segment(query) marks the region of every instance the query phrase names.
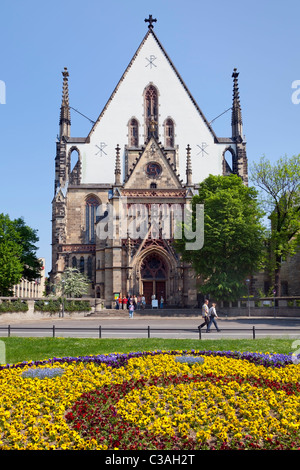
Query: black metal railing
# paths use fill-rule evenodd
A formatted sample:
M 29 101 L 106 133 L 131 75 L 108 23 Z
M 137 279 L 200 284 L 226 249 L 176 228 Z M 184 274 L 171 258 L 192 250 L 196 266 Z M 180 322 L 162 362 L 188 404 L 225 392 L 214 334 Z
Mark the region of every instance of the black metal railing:
M 97 338 L 102 338 L 103 333 L 110 332 L 145 332 L 146 338 L 151 338 L 155 332 L 179 332 L 194 333 L 200 341 L 204 336 L 207 340 L 211 336 L 204 331 L 202 331 L 200 327 L 196 328 L 165 328 L 149 327 L 151 326 L 137 328 L 131 327 L 103 327 L 100 325 L 97 327 L 58 327 L 55 325 L 47 327 L 23 327 L 7 325 L 8 326 L 0 326 L 0 331 L 6 332 L 9 338 L 13 332 L 18 332 L 22 331 L 33 332 L 42 331 L 49 332 L 54 339 L 59 332 L 95 332 Z M 255 340 L 256 335 L 264 331 L 270 335 L 279 331 L 282 335 L 292 331 L 293 335 L 300 335 L 300 328 L 291 327 L 279 328 L 258 328 L 254 326 L 247 328 L 222 328 L 221 333 L 249 332 L 249 335 Z

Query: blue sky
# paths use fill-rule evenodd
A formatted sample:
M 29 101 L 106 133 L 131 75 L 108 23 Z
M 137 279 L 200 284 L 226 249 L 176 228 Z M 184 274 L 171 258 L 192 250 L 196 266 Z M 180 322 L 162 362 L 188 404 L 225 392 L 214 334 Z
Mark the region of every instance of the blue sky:
M 50 1 L 22 0 L 1 0 L 0 9 L 1 25 L 0 32 L 1 48 L 0 71 L 0 210 L 13 218 L 22 216 L 27 224 L 36 229 L 40 238 L 38 255 L 46 258 L 46 272 L 51 270 L 51 204 L 54 188 L 54 163 L 62 85 L 61 72 L 66 65 L 69 70 L 70 105 L 93 120 L 97 118 L 121 76 L 147 31 L 144 19 L 151 13 L 157 20 L 155 32 L 208 120 L 213 119 L 231 106 L 232 96 L 232 71 L 235 66 L 240 73 L 239 80 L 241 101 L 249 164 L 265 155 L 273 161 L 285 155 L 291 156 L 300 153 L 299 131 L 300 123 L 300 104 L 292 103 L 292 83 L 300 78 L 299 43 L 299 0 L 255 0 L 247 1 L 235 0 L 203 2 L 199 0 L 109 0 L 54 0 Z M 71 136 L 86 136 L 90 129 L 91 123 L 77 113 L 71 112 Z M 222 137 L 230 135 L 230 113 L 226 113 L 212 124 L 216 134 Z

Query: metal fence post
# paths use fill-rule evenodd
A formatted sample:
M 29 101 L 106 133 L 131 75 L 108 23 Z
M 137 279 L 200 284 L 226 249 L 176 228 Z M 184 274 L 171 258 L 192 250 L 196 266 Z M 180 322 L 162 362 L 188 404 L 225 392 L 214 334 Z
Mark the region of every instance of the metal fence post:
M 10 337 L 10 325 L 8 325 L 8 337 Z
M 99 339 L 101 339 L 102 335 L 101 325 L 99 325 Z
M 148 338 L 150 338 L 150 326 L 148 326 Z
M 253 339 L 255 339 L 255 327 L 253 324 Z
M 201 328 L 199 324 L 198 328 L 199 334 L 199 340 L 201 340 L 202 339 L 201 334 Z
M 52 330 L 53 328 L 53 339 L 55 336 L 55 326 L 54 324 Z

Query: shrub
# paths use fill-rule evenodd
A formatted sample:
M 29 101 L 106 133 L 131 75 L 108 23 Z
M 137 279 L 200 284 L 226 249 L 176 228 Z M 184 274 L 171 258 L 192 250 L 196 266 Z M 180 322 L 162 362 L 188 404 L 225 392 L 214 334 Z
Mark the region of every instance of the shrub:
M 48 300 L 39 300 L 35 302 L 34 307 L 34 311 L 48 312 L 52 313 L 56 313 L 60 311 L 61 309 L 60 302 L 57 300 L 52 299 Z
M 2 313 L 15 312 L 24 312 L 28 311 L 28 303 L 19 299 L 18 300 L 8 301 L 4 301 L 0 303 L 0 312 Z
M 54 299 L 46 300 L 39 300 L 35 302 L 34 309 L 36 311 L 55 313 L 61 311 L 62 307 L 62 298 L 60 298 L 55 300 Z M 91 307 L 89 301 L 83 300 L 64 300 L 64 311 L 69 312 L 90 311 Z
M 71 312 L 78 311 L 90 311 L 91 309 L 90 302 L 85 300 L 66 300 L 64 305 L 65 311 Z

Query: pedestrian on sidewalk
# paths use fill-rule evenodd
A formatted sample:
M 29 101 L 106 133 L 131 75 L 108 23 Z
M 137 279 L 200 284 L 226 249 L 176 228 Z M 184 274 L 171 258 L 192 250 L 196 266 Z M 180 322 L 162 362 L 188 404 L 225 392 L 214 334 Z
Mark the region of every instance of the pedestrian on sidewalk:
M 207 299 L 206 298 L 202 307 L 202 317 L 204 321 L 201 325 L 198 326 L 198 328 L 201 328 L 206 325 L 207 326 L 209 322 L 209 306 L 208 308 L 209 300 Z
M 209 333 L 210 332 L 210 328 L 212 324 L 212 322 L 219 333 L 221 331 L 218 326 L 216 319 L 218 318 L 216 311 L 216 304 L 214 303 L 212 303 L 212 305 L 210 309 L 209 310 L 209 322 L 207 327 L 207 331 L 205 332 Z
M 134 306 L 133 301 L 130 301 L 129 308 L 129 318 L 133 318 L 134 308 Z

